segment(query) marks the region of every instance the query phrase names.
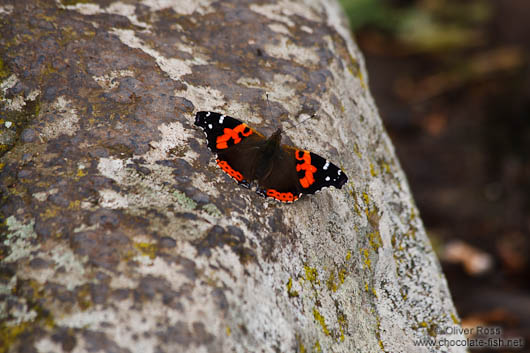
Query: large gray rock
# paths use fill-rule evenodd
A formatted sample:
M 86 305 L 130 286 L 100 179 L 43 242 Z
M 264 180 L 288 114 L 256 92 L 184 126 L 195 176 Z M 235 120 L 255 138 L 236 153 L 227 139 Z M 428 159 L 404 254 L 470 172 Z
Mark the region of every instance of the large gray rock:
M 46 1 L 21 0 L 0 6 L 1 152 L 2 224 L 0 294 L 0 352 L 369 352 L 461 352 L 463 348 L 428 347 L 416 341 L 461 338 L 441 334 L 444 329 L 458 327 L 458 319 L 444 277 L 427 238 L 405 178 L 368 89 L 364 64 L 335 0 L 279 1 L 262 2 L 197 0 L 124 2 Z M 316 113 L 316 118 L 286 132 L 283 140 L 323 155 L 340 165 L 351 179 L 341 190 L 328 189 L 290 205 L 268 201 L 234 183 L 216 167 L 202 132 L 192 124 L 197 110 L 217 110 L 241 119 L 268 135 L 281 125 L 284 129 Z M 270 93 L 271 114 L 266 106 L 265 93 Z

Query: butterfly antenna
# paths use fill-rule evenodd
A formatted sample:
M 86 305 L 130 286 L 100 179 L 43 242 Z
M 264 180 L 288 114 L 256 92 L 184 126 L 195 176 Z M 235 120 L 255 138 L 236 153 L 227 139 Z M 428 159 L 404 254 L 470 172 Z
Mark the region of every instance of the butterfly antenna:
M 269 96 L 267 92 L 266 95 L 266 96 L 268 108 L 270 117 L 270 120 L 272 120 L 272 113 L 269 100 Z
M 315 113 L 308 117 L 309 118 L 304 119 L 296 124 L 285 129 L 284 130 L 284 131 L 289 130 L 296 127 L 305 122 L 315 117 L 316 117 L 316 113 Z

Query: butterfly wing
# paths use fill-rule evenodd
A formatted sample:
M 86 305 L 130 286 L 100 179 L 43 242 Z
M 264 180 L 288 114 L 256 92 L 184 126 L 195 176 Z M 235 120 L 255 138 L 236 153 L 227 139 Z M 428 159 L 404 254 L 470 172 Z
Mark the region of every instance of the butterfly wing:
M 201 111 L 196 114 L 195 124 L 203 129 L 204 132 L 208 141 L 208 148 L 215 153 L 226 150 L 233 146 L 238 144 L 246 138 L 252 135 L 259 136 L 263 138 L 265 137 L 239 120 L 232 117 L 213 112 Z
M 330 187 L 332 186 L 339 189 L 346 183 L 348 179 L 346 175 L 339 167 L 322 157 L 312 152 L 296 149 L 295 152 L 296 168 L 299 178 L 300 185 L 304 194 L 313 194 L 325 187 Z
M 195 124 L 203 129 L 207 139 L 208 147 L 211 151 L 217 154 L 216 161 L 219 167 L 240 184 L 249 188 L 249 183 L 252 179 L 251 161 L 255 158 L 256 151 L 255 147 L 265 141 L 265 137 L 239 120 L 232 117 L 213 112 L 200 111 L 196 115 Z
M 269 172 L 265 174 L 263 178 L 258 181 L 259 189 L 258 187 L 257 193 L 263 196 L 272 198 L 278 201 L 290 203 L 296 201 L 301 196 L 302 190 L 299 181 L 298 173 L 296 171 L 296 163 L 294 149 L 281 147 L 280 153 L 278 153 L 272 161 Z
M 290 202 L 295 201 L 303 194 L 313 194 L 323 188 L 332 186 L 339 189 L 346 183 L 348 179 L 344 172 L 338 167 L 329 161 L 314 153 L 289 146 L 283 144 L 281 155 L 275 160 L 271 171 L 266 178 L 259 182 L 261 188 L 260 192 L 263 196 L 267 196 L 283 202 Z

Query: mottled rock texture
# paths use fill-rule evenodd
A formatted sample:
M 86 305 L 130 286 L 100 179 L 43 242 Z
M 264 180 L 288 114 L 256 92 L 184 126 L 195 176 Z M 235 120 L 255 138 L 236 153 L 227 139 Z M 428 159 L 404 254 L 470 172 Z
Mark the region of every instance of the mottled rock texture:
M 459 324 L 443 274 L 426 236 L 406 182 L 369 91 L 362 57 L 355 45 L 335 0 L 271 1 L 154 0 L 126 1 L 17 0 L 0 3 L 0 147 L 1 193 L 0 352 L 458 352 L 459 348 L 417 346 L 415 340 L 450 338 L 439 331 Z M 351 179 L 341 190 L 329 189 L 290 205 L 268 201 L 234 183 L 216 167 L 201 131 L 192 124 L 197 110 L 220 111 L 241 119 L 268 135 L 280 126 L 285 129 L 316 113 L 316 117 L 286 132 L 284 141 L 315 152 L 339 164 Z M 264 96 L 270 93 L 270 113 Z

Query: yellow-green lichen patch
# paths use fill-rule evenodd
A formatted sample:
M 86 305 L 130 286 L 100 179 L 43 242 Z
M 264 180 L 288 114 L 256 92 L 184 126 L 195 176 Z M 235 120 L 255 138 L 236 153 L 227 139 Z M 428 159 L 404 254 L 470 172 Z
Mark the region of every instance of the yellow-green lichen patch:
M 365 192 L 363 192 L 362 195 L 364 201 L 367 208 L 368 209 L 370 203 L 370 199 L 369 195 Z
M 297 336 L 298 346 L 298 352 L 301 353 L 305 353 L 307 352 L 305 347 L 301 340 L 300 336 Z
M 461 323 L 457 316 L 456 317 L 455 313 L 451 313 L 450 315 L 452 320 L 454 324 L 459 325 Z
M 350 194 L 354 200 L 354 209 L 355 213 L 359 216 L 361 216 L 361 211 L 358 200 L 357 195 L 354 190 L 353 183 L 352 183 L 348 185 L 352 186 L 351 187 L 349 191 Z
M 351 259 L 351 250 L 348 250 L 346 255 L 345 260 L 348 261 Z
M 221 211 L 213 204 L 210 203 L 203 206 L 202 205 L 202 209 L 206 211 L 209 215 L 216 218 L 220 218 L 222 215 Z
M 190 198 L 186 196 L 183 192 L 176 190 L 173 194 L 176 198 L 177 201 L 181 207 L 187 210 L 193 210 L 197 207 L 197 203 Z
M 316 307 L 314 307 L 313 310 L 313 315 L 315 320 L 320 324 L 325 335 L 328 336 L 330 335 L 329 329 L 328 329 L 324 318 L 320 313 Z
M 3 243 L 10 250 L 10 254 L 2 260 L 7 263 L 16 261 L 21 258 L 28 256 L 33 251 L 37 250 L 38 246 L 32 244 L 32 240 L 38 238 L 34 230 L 34 219 L 25 224 L 17 220 L 16 216 L 9 216 L 6 221 L 6 225 L 8 229 L 6 237 Z
M 377 252 L 380 247 L 382 247 L 383 243 L 382 242 L 382 238 L 379 231 L 374 231 L 376 232 L 372 232 L 367 235 L 369 242 L 373 250 Z
M 156 253 L 158 249 L 157 245 L 156 244 L 141 242 L 134 242 L 134 247 L 141 252 L 143 256 L 147 256 L 151 259 L 153 259 L 156 257 Z
M 89 285 L 82 285 L 77 291 L 77 303 L 79 307 L 82 311 L 84 311 L 88 309 L 93 305 L 92 303 Z
M 70 201 L 68 207 L 66 207 L 70 210 L 79 210 L 80 208 L 81 201 L 79 200 L 73 200 L 75 201 Z
M 87 175 L 87 171 L 84 169 L 79 168 L 77 171 L 75 178 L 75 180 L 79 180 L 80 178 L 85 176 Z
M 336 292 L 338 288 L 337 284 L 335 281 L 335 271 L 333 270 L 331 270 L 327 280 L 326 279 L 326 284 L 327 288 L 331 291 Z
M 342 312 L 339 312 L 338 316 L 337 314 L 337 320 L 339 325 L 340 333 L 341 333 L 339 339 L 342 343 L 345 339 L 345 333 L 348 327 L 348 322 L 346 317 Z
M 318 273 L 316 269 L 308 266 L 306 264 L 304 267 L 305 273 L 305 277 L 311 284 L 316 285 L 316 284 L 320 285 L 320 281 L 318 279 Z
M 344 283 L 346 276 L 347 272 L 345 268 L 341 268 L 338 273 L 338 277 L 340 284 L 344 284 Z
M 372 177 L 377 177 L 379 173 L 378 172 L 375 167 L 373 163 L 370 163 L 370 173 Z
M 287 293 L 290 298 L 294 297 L 298 297 L 299 295 L 299 294 L 295 289 L 294 291 L 292 287 L 293 285 L 292 277 L 291 279 L 290 277 L 286 285 Z
M 360 250 L 363 258 L 363 269 L 370 269 L 371 267 L 371 260 L 369 254 L 369 250 L 365 248 L 364 248 Z
M 381 170 L 385 172 L 387 174 L 391 174 L 391 170 L 389 162 L 388 164 L 385 160 L 380 160 L 379 163 Z
M 318 353 L 322 352 L 322 349 L 320 345 L 320 342 L 317 340 L 315 343 L 314 347 L 312 348 L 314 348 L 314 352 L 318 352 Z
M 230 326 L 226 326 L 225 331 L 226 329 L 226 335 L 229 336 L 231 335 L 231 330 Z
M 23 334 L 30 334 L 33 329 L 37 327 L 41 328 L 53 328 L 55 324 L 53 317 L 50 312 L 36 302 L 42 297 L 42 287 L 35 281 L 23 281 L 23 284 L 17 281 L 17 277 L 13 276 L 8 285 L 10 289 L 8 293 L 5 292 L 6 287 L 0 289 L 1 294 L 14 296 L 18 302 L 16 306 L 12 306 L 8 314 L 5 310 L 5 305 L 3 309 L 0 301 L 0 353 L 8 352 L 11 347 L 17 342 L 17 337 Z M 32 289 L 22 289 L 22 286 L 28 286 Z M 7 314 L 10 320 L 5 320 Z
M 18 336 L 28 330 L 33 324 L 29 322 L 24 322 L 20 324 L 15 326 L 8 326 L 4 324 L 0 324 L 0 353 L 6 353 L 15 341 Z
M 384 344 L 383 343 L 381 339 L 380 338 L 378 342 L 379 342 L 380 349 L 385 352 Z
M 0 59 L 0 80 L 2 80 L 6 78 L 10 75 L 10 71 L 8 67 L 7 67 L 1 57 Z
M 360 160 L 362 157 L 362 153 L 360 151 L 359 145 L 356 143 L 354 143 L 354 152 L 358 157 Z
M 59 212 L 61 212 L 61 210 L 59 207 L 53 206 L 50 204 L 49 203 L 48 208 L 45 209 L 44 212 L 40 213 L 40 216 L 42 220 L 48 220 L 48 219 L 56 217 Z

